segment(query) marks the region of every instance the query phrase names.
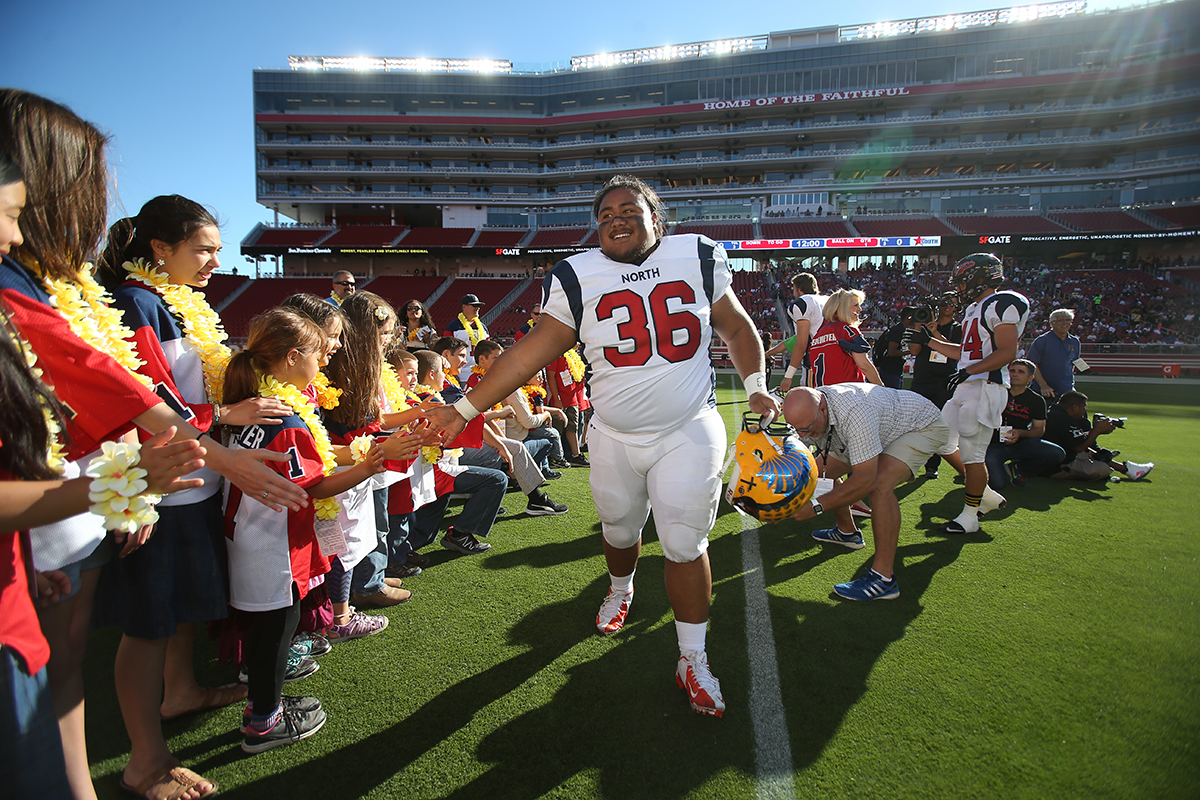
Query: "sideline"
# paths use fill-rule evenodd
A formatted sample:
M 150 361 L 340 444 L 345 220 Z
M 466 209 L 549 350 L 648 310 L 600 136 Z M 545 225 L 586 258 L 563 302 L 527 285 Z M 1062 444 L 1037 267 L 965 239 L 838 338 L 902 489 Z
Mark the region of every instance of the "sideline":
M 787 723 L 783 708 L 775 645 L 759 544 L 759 527 L 754 519 L 740 515 L 742 528 L 740 535 L 745 602 L 745 625 L 750 676 L 749 702 L 755 745 L 756 796 L 761 800 L 795 800 L 795 777 Z M 740 402 L 734 401 L 735 420 L 741 420 Z

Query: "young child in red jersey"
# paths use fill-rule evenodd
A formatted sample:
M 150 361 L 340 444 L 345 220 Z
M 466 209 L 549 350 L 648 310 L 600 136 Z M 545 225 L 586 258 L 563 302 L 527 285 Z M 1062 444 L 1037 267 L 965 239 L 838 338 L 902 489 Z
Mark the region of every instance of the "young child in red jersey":
M 312 382 L 329 345 L 325 333 L 315 323 L 291 310 L 275 308 L 252 320 L 247 348 L 230 360 L 224 387 L 226 404 L 256 396 L 279 398 L 295 412 L 275 426 L 251 425 L 238 430 L 231 446 L 242 449 L 264 449 L 291 455 L 288 462 L 270 462 L 284 475 L 316 500 L 311 506 L 284 514 L 245 501 L 238 487 L 227 487 L 225 516 L 228 541 L 231 605 L 254 616 L 246 653 L 249 699 L 242 750 L 252 754 L 307 738 L 322 727 L 327 717 L 315 697 L 282 697 L 282 686 L 290 643 L 297 626 L 301 602 L 314 576 L 328 572 L 328 562 L 318 543 L 318 530 L 332 539 L 328 546 L 333 550 L 341 537 L 336 496 L 383 470 L 383 452 L 374 444 L 355 467 L 332 475 L 337 463 L 329 437 L 310 402 L 300 392 Z

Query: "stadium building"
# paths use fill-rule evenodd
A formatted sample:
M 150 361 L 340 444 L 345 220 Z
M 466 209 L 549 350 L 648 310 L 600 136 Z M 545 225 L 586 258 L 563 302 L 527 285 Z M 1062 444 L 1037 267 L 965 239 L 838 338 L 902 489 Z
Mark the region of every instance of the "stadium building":
M 253 78 L 257 199 L 275 212 L 275 224 L 258 226 L 242 241 L 242 252 L 289 276 L 319 276 L 343 269 L 371 278 L 426 276 L 433 288 L 446 277 L 530 278 L 565 254 L 597 243 L 590 205 L 595 191 L 615 172 L 636 174 L 658 190 L 669 208 L 669 233 L 700 232 L 720 241 L 747 266 L 773 259 L 839 269 L 888 260 L 944 264 L 981 247 L 1009 256 L 1085 254 L 1105 260 L 1188 257 L 1200 250 L 1200 0 L 1156 3 L 1130 10 L 1089 12 L 1083 0 L 852 25 L 786 30 L 745 37 L 575 57 L 567 64 L 532 71 L 509 61 L 295 56 L 286 68 L 255 70 Z

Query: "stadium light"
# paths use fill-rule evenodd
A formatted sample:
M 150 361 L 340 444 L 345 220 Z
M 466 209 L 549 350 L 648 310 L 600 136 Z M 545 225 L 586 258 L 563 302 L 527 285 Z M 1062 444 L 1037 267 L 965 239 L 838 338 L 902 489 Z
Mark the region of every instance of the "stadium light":
M 709 41 L 649 48 L 643 48 L 612 53 L 605 53 L 572 57 L 570 62 L 572 71 L 633 65 L 652 62 L 656 62 L 730 54 L 767 49 L 768 36 L 752 37 Z
M 513 64 L 510 60 L 479 59 L 398 58 L 392 57 L 288 56 L 289 67 L 293 70 L 313 70 L 328 71 L 332 70 L 377 71 L 387 72 L 394 71 L 508 73 L 513 72 Z
M 1086 13 L 1087 5 L 1086 0 L 1067 0 L 1063 2 L 1037 4 L 926 18 L 914 18 L 839 28 L 838 36 L 840 42 L 939 32 L 1033 21 L 1050 18 L 1061 18 L 1069 15 Z

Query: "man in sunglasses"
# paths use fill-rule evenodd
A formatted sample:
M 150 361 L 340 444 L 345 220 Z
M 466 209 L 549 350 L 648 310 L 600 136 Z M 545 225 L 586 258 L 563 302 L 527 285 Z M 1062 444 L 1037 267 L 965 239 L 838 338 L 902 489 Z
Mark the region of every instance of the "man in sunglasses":
M 338 271 L 333 277 L 333 281 L 331 293 L 329 297 L 325 298 L 326 302 L 339 307 L 356 290 L 356 280 L 352 273 L 345 271 Z

